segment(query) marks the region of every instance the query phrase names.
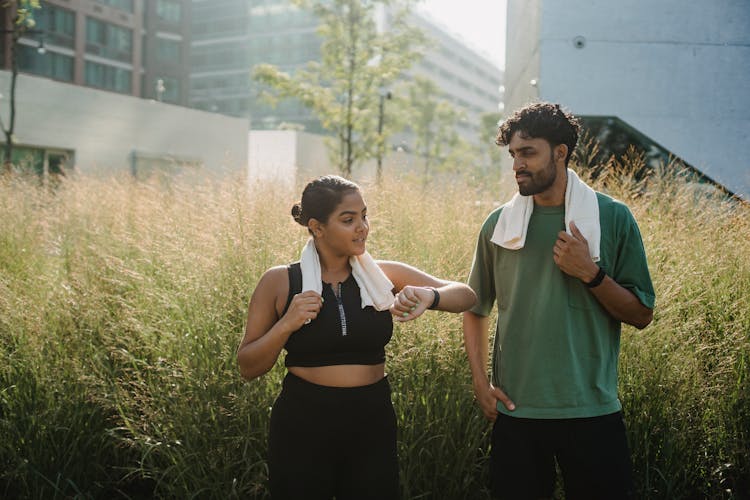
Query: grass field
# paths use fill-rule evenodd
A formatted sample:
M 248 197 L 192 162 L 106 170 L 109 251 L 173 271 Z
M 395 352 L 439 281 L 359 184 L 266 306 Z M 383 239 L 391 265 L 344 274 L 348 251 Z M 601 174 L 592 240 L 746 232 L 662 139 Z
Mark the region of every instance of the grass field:
M 247 384 L 239 377 L 234 354 L 244 326 L 247 303 L 256 283 L 266 268 L 296 260 L 307 233 L 287 215 L 299 192 L 267 185 L 248 190 L 242 182 L 229 179 L 200 182 L 138 183 L 128 179 L 77 178 L 51 191 L 15 179 L 0 182 L 0 498 L 266 498 L 266 436 L 270 410 L 285 370 L 279 364 L 263 377 Z M 657 293 L 655 320 L 645 331 L 624 328 L 620 369 L 620 384 L 640 498 L 750 498 L 750 207 L 709 194 L 667 169 L 637 183 L 623 171 L 596 180 L 595 186 L 628 203 L 640 224 Z M 386 363 L 400 426 L 399 443 L 404 499 L 485 499 L 489 427 L 473 402 L 470 377 L 463 350 L 459 315 L 431 312 L 418 321 L 397 326 Z M 487 214 L 513 191 L 511 183 L 498 177 L 438 179 L 428 183 L 407 176 L 386 180 L 382 187 L 364 186 L 373 225 L 367 247 L 376 258 L 403 260 L 442 277 L 465 281 L 478 229 Z

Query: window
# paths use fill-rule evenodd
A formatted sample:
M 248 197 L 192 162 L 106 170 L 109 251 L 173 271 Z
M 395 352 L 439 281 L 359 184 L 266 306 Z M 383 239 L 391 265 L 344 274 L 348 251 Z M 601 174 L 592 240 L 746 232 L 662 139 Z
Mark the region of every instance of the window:
M 164 102 L 179 103 L 181 94 L 181 88 L 180 81 L 176 78 L 163 76 L 156 78 L 153 84 L 156 89 L 158 79 L 162 79 L 163 89 L 160 99 Z
M 99 3 L 107 5 L 132 13 L 134 12 L 133 4 L 133 0 L 95 0 Z
M 36 19 L 38 30 L 44 32 L 44 37 L 45 41 L 55 45 L 59 45 L 72 48 L 74 47 L 75 31 L 75 14 L 71 11 L 51 5 L 47 5 L 40 10 Z
M 204 163 L 200 158 L 192 157 L 177 156 L 166 153 L 153 153 L 134 150 L 131 153 L 131 170 L 134 176 L 140 180 L 152 179 L 168 183 L 175 176 L 202 168 Z
M 14 166 L 15 171 L 22 174 L 28 174 L 37 175 L 41 182 L 48 181 L 52 186 L 69 172 L 73 170 L 74 158 L 74 151 L 69 150 L 49 149 L 42 147 L 22 145 L 15 145 L 13 148 L 11 162 Z
M 128 62 L 132 62 L 132 30 L 101 21 L 88 17 L 86 19 L 86 52 L 121 61 Z
M 91 86 L 123 93 L 131 93 L 132 84 L 131 83 L 132 71 L 98 63 L 86 61 L 85 66 L 85 83 Z
M 181 4 L 171 0 L 156 0 L 156 13 L 160 20 L 175 24 L 181 24 Z
M 36 46 L 19 45 L 19 66 L 22 71 L 47 77 L 63 81 L 73 81 L 73 75 L 74 61 L 73 57 L 53 52 L 48 50 L 45 54 L 38 54 Z
M 11 159 L 12 163 L 20 172 L 34 174 L 41 176 L 44 174 L 44 150 L 40 148 L 18 146 L 14 146 Z
M 156 48 L 156 52 L 158 60 L 164 62 L 170 62 L 176 64 L 181 64 L 182 60 L 181 55 L 181 42 L 174 40 L 157 38 L 156 41 L 157 46 Z

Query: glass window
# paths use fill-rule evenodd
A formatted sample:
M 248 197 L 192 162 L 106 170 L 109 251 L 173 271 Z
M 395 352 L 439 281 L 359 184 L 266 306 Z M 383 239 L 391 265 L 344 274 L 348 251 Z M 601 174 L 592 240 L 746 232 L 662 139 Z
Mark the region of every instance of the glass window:
M 52 78 L 57 80 L 66 81 L 73 81 L 74 57 L 56 53 L 49 50 L 43 54 L 39 54 L 36 47 L 32 47 L 24 45 L 20 45 L 19 58 L 19 66 L 22 71 Z
M 51 149 L 47 149 L 43 147 L 25 146 L 15 145 L 13 149 L 11 161 L 14 166 L 16 172 L 28 175 L 37 175 L 40 181 L 44 182 L 45 178 L 50 182 L 59 181 L 61 176 L 65 176 L 67 172 L 73 170 L 73 160 L 75 156 L 74 151 L 69 150 Z
M 156 12 L 158 17 L 163 21 L 176 24 L 181 23 L 181 4 L 171 0 L 157 0 L 156 5 Z
M 132 41 L 133 35 L 132 30 L 89 17 L 86 17 L 86 52 L 126 62 L 132 62 Z
M 20 172 L 42 176 L 44 173 L 44 150 L 39 148 L 19 146 L 13 148 L 11 161 Z
M 134 12 L 133 4 L 133 0 L 95 0 L 99 3 L 107 5 L 129 12 Z
M 45 40 L 53 44 L 72 48 L 74 46 L 75 32 L 75 15 L 72 11 L 51 5 L 46 5 L 39 12 L 35 18 L 37 22 L 37 26 L 38 30 L 43 31 Z
M 85 67 L 85 83 L 91 86 L 111 90 L 122 93 L 131 93 L 131 82 L 132 72 L 125 69 L 93 62 L 86 60 Z
M 156 49 L 157 57 L 160 61 L 176 63 L 177 64 L 181 64 L 181 42 L 173 40 L 157 38 L 156 41 L 157 46 Z
M 161 96 L 162 102 L 179 103 L 181 94 L 181 88 L 180 81 L 176 78 L 163 76 L 156 79 L 161 79 L 163 84 L 163 90 Z M 154 88 L 157 85 L 156 80 L 154 82 Z
M 167 185 L 171 182 L 172 178 L 188 169 L 197 169 L 203 167 L 203 163 L 199 158 L 189 157 L 181 157 L 166 153 L 149 153 L 138 151 L 133 151 L 132 156 L 132 172 L 136 179 L 143 180 L 149 179 L 161 181 Z

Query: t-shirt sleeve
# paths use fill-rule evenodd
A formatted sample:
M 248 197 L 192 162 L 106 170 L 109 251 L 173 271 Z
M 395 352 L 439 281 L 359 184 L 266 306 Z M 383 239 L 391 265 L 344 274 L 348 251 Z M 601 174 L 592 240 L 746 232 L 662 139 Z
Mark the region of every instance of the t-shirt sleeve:
M 478 237 L 470 273 L 468 281 L 468 285 L 473 289 L 477 296 L 477 303 L 469 310 L 480 316 L 489 316 L 492 310 L 496 297 L 496 293 L 494 283 L 494 244 L 490 240 L 497 218 L 496 213 L 492 213 L 484 223 L 481 229 Z
M 655 304 L 655 294 L 648 266 L 645 250 L 640 231 L 634 217 L 627 206 L 621 204 L 616 219 L 620 228 L 617 249 L 617 255 L 612 272 L 612 278 L 619 284 L 633 293 L 644 306 L 653 309 Z

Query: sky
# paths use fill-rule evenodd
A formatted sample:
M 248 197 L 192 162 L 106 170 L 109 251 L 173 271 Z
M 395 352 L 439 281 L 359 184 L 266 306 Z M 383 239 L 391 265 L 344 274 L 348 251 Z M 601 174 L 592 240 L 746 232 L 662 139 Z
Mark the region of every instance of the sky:
M 469 43 L 471 47 L 476 48 L 502 69 L 505 65 L 505 26 L 506 0 L 422 0 L 418 5 L 419 10 L 425 11 L 451 33 L 458 36 Z

